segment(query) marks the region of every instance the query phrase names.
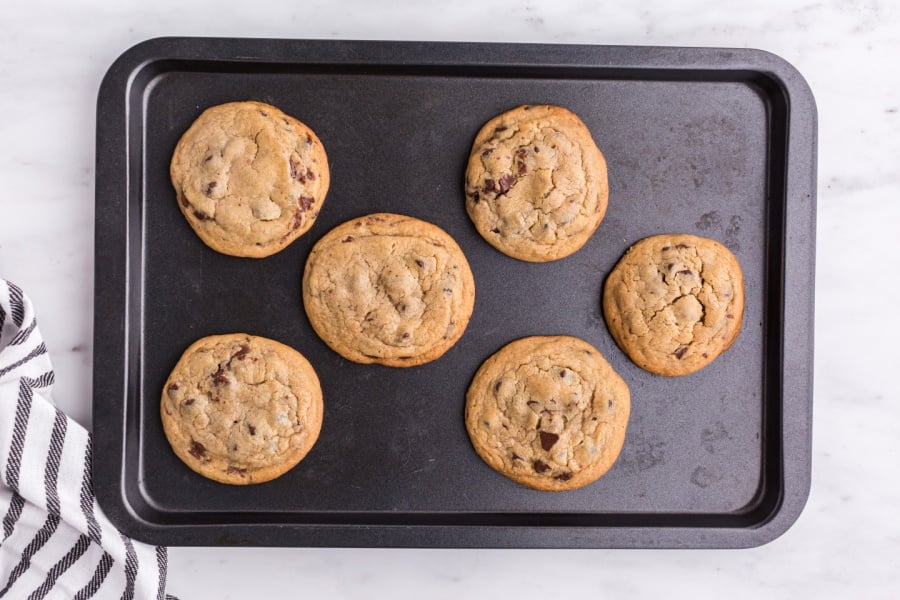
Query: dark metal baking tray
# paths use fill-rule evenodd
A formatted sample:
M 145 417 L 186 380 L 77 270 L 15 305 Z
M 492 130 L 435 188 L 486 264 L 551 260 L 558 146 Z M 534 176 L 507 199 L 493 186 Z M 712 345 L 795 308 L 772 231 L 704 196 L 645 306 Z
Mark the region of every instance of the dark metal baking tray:
M 810 474 L 816 142 L 816 111 L 811 91 L 795 69 L 778 57 L 756 50 L 636 47 L 167 38 L 148 41 L 129 50 L 111 66 L 99 91 L 97 127 L 94 401 L 95 489 L 101 506 L 115 525 L 138 540 L 171 545 L 242 545 L 484 547 L 748 547 L 765 543 L 783 533 L 799 516 L 808 494 Z M 454 236 L 470 260 L 477 286 L 475 312 L 462 340 L 438 361 L 408 370 L 352 364 L 331 351 L 314 335 L 301 305 L 300 284 L 304 261 L 315 240 L 344 220 L 377 211 L 399 212 L 434 222 Z M 597 346 L 630 385 L 633 406 L 625 446 L 613 470 L 594 484 L 573 492 L 549 493 L 525 489 L 490 470 L 471 449 L 463 423 L 464 392 L 480 363 L 510 340 L 534 334 L 572 334 Z M 182 351 L 199 336 L 239 331 L 271 337 L 297 348 L 312 361 L 324 385 L 325 411 L 322 436 L 304 462 L 278 480 L 258 486 L 232 487 L 206 480 L 187 469 L 168 448 L 157 413 L 161 386 Z M 310 125 L 322 139 L 330 159 L 333 184 L 315 227 L 286 250 L 265 260 L 239 259 L 215 253 L 198 239 L 180 214 L 168 176 L 169 158 L 180 135 L 206 106 L 247 98 L 272 103 Z M 470 144 L 481 125 L 497 113 L 524 103 L 562 104 L 581 116 L 607 158 L 611 190 L 608 214 L 588 244 L 572 257 L 544 265 L 516 261 L 497 252 L 480 238 L 465 213 L 462 180 Z M 613 343 L 600 312 L 600 295 L 605 276 L 631 243 L 661 232 L 689 232 L 718 239 L 735 251 L 744 269 L 747 293 L 743 332 L 733 347 L 706 369 L 683 378 L 659 378 L 637 368 Z

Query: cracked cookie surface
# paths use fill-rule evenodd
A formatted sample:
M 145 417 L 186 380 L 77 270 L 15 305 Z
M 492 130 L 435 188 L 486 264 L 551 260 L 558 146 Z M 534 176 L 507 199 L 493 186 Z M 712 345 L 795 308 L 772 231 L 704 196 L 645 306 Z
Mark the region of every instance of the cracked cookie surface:
M 331 230 L 312 249 L 305 267 L 302 286 L 304 307 L 314 330 L 331 348 L 349 360 L 360 363 L 375 363 L 396 367 L 408 367 L 426 363 L 438 358 L 457 342 L 466 328 L 474 306 L 475 285 L 472 273 L 462 250 L 448 234 L 435 225 L 410 217 L 386 213 L 378 213 L 351 220 Z
M 608 200 L 607 164 L 583 122 L 573 113 L 562 107 L 543 105 L 525 105 L 499 115 L 485 124 L 476 136 L 470 155 L 465 179 L 466 207 L 469 215 L 482 237 L 500 251 L 512 257 L 531 262 L 545 262 L 560 259 L 579 250 L 595 232 L 605 214 Z
M 608 327 L 619 347 L 640 367 L 655 374 L 669 376 L 682 376 L 701 370 L 732 345 L 741 330 L 744 302 L 743 275 L 737 259 L 725 246 L 714 240 L 686 234 L 665 234 L 644 238 L 629 249 L 610 274 L 605 284 L 602 305 Z
M 465 421 L 469 436 L 476 451 L 487 464 L 510 479 L 532 488 L 547 491 L 562 491 L 580 488 L 597 480 L 613 465 L 623 446 L 630 409 L 630 394 L 627 385 L 593 346 L 581 339 L 567 336 L 535 336 L 513 341 L 486 360 L 478 370 L 467 392 Z
M 330 181 L 328 162 L 322 143 L 310 128 L 275 107 L 258 102 L 246 101 L 218 105 L 205 110 L 183 135 L 176 146 L 170 166 L 171 179 L 176 192 L 178 205 L 188 222 L 203 242 L 218 252 L 234 256 L 260 258 L 277 253 L 311 228 L 325 200 Z
M 219 482 L 238 485 L 261 483 L 278 477 L 292 468 L 304 458 L 317 440 L 322 425 L 323 403 L 319 380 L 311 364 L 296 350 L 273 340 L 244 334 L 228 334 L 201 338 L 186 350 L 171 373 L 162 391 L 161 416 L 165 433 L 176 455 L 190 468 L 201 475 Z

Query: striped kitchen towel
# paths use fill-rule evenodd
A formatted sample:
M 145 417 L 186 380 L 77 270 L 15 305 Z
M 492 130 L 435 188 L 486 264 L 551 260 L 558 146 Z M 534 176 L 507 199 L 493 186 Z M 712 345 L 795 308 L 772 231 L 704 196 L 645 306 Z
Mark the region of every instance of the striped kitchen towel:
M 0 514 L 3 528 L 0 546 L 0 597 L 19 600 L 109 598 L 168 599 L 165 589 L 167 560 L 166 547 L 153 547 L 132 540 L 118 532 L 101 511 L 94 498 L 91 477 L 91 434 L 56 408 L 49 398 L 55 377 L 29 301 L 19 287 L 0 279 Z

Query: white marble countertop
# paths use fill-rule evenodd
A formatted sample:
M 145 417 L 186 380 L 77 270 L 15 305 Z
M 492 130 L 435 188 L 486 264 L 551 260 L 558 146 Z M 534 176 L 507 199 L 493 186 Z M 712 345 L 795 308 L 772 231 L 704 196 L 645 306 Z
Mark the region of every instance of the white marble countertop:
M 0 24 L 0 275 L 21 285 L 32 297 L 57 375 L 55 397 L 61 409 L 90 427 L 92 337 L 95 101 L 102 74 L 121 52 L 145 38 L 174 35 L 311 38 L 583 43 L 596 44 L 754 47 L 774 52 L 792 63 L 808 80 L 819 106 L 819 148 L 813 488 L 804 513 L 785 535 L 762 548 L 727 551 L 569 551 L 171 548 L 169 592 L 188 598 L 266 598 L 279 594 L 336 597 L 444 598 L 588 593 L 618 597 L 795 597 L 896 597 L 900 588 L 900 483 L 895 462 L 900 428 L 900 395 L 895 379 L 900 328 L 895 304 L 900 285 L 892 272 L 900 210 L 900 84 L 895 57 L 900 55 L 900 9 L 889 1 L 785 0 L 747 3 L 695 0 L 680 3 L 643 0 L 628 7 L 611 2 L 506 0 L 454 2 L 415 1 L 375 4 L 361 0 L 294 2 L 110 2 L 82 0 L 58 3 L 35 0 L 4 5 Z

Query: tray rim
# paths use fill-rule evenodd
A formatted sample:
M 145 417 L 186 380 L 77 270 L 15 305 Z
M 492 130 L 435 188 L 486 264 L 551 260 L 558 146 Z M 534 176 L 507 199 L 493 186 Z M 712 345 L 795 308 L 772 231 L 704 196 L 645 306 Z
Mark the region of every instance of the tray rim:
M 97 501 L 111 522 L 127 535 L 153 544 L 268 546 L 620 548 L 739 548 L 763 545 L 781 536 L 799 517 L 809 496 L 811 473 L 817 128 L 816 104 L 807 82 L 793 66 L 773 53 L 756 49 L 566 44 L 377 41 L 246 38 L 159 37 L 140 42 L 114 60 L 98 90 L 95 195 L 95 259 L 94 306 L 94 366 L 100 356 L 122 374 L 122 380 L 102 376 L 93 368 L 93 422 L 121 425 L 121 431 L 94 436 L 94 455 L 105 459 L 94 461 L 93 480 Z M 129 125 L 132 92 L 140 89 L 141 74 L 161 62 L 179 60 L 239 63 L 312 64 L 325 66 L 374 64 L 427 70 L 436 67 L 545 68 L 563 73 L 568 69 L 607 71 L 644 71 L 648 79 L 665 80 L 681 73 L 700 72 L 715 81 L 726 73 L 753 72 L 771 82 L 786 101 L 788 127 L 785 171 L 782 303 L 782 326 L 781 489 L 773 505 L 750 527 L 547 526 L 298 524 L 263 523 L 170 525 L 145 520 L 129 500 L 125 484 L 124 439 L 131 419 L 124 401 L 139 385 L 128 378 L 129 334 L 129 294 L 134 294 L 134 260 L 104 233 L 138 217 L 128 210 Z M 122 307 L 119 319 L 108 319 L 109 307 Z M 314 63 L 299 58 L 313 53 Z M 121 403 L 102 399 L 123 398 Z

